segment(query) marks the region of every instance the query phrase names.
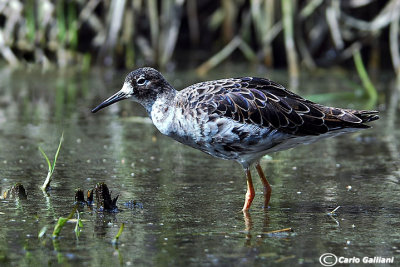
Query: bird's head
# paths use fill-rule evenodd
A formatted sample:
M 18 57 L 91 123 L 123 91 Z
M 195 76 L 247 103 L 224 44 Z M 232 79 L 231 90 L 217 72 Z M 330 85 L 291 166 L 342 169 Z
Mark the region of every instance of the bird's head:
M 145 107 L 147 111 L 151 110 L 153 104 L 159 96 L 165 94 L 170 93 L 175 91 L 172 86 L 168 83 L 161 73 L 154 69 L 149 67 L 144 67 L 131 72 L 126 76 L 122 89 L 104 101 L 91 111 L 94 113 L 105 107 L 122 100 L 126 99 L 130 99 L 141 104 Z

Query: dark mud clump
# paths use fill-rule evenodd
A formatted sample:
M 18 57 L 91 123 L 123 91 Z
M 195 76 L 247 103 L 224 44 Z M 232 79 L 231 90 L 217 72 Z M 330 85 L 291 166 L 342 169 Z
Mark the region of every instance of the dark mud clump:
M 105 183 L 97 183 L 94 189 L 96 201 L 97 209 L 97 210 L 102 211 L 111 211 L 113 212 L 118 211 L 116 204 L 118 198 L 118 194 L 113 200 L 111 197 L 111 195 L 107 186 Z
M 85 198 L 84 197 L 84 193 L 82 189 L 79 188 L 75 190 L 75 202 L 77 203 L 86 204 Z
M 3 198 L 6 199 L 27 199 L 27 195 L 24 187 L 21 183 L 17 183 L 8 190 L 3 193 Z
M 75 189 L 75 203 L 78 204 L 87 205 L 91 210 L 95 199 L 97 211 L 119 212 L 116 203 L 119 197 L 112 198 L 109 189 L 105 183 L 97 183 L 94 188 L 87 190 L 86 194 L 87 200 L 85 200 L 85 192 L 80 188 Z

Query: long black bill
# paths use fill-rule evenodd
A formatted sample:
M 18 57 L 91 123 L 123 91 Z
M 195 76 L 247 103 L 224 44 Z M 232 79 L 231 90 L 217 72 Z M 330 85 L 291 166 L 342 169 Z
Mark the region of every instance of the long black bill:
M 129 94 L 128 96 L 126 93 L 120 91 L 118 92 L 107 99 L 105 100 L 91 111 L 93 113 L 95 113 L 101 109 L 106 107 L 112 104 L 125 99 L 129 98 Z

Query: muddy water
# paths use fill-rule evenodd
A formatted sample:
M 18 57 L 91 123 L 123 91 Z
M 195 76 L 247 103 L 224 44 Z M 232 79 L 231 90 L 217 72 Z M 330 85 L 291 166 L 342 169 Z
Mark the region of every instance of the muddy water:
M 240 212 L 245 194 L 245 178 L 240 166 L 233 162 L 218 160 L 200 152 L 184 146 L 160 134 L 146 118 L 143 109 L 129 102 L 122 102 L 94 115 L 89 110 L 120 87 L 125 73 L 101 71 L 87 73 L 71 72 L 44 73 L 34 70 L 16 70 L 2 69 L 0 91 L 0 185 L 3 192 L 18 181 L 24 185 L 28 194 L 27 200 L 1 199 L 0 208 L 0 265 L 22 265 L 35 266 L 51 264 L 105 266 L 130 265 L 260 265 L 318 264 L 322 253 L 333 253 L 338 257 L 359 258 L 362 263 L 363 257 L 394 257 L 395 264 L 400 262 L 400 197 L 399 122 L 395 113 L 382 103 L 382 118 L 373 124 L 375 128 L 274 154 L 263 159 L 262 163 L 273 187 L 271 208 L 266 211 L 262 209 L 262 196 L 261 183 L 255 179 L 256 197 L 249 215 L 245 216 Z M 79 187 L 86 190 L 99 182 L 107 183 L 113 195 L 119 195 L 119 213 L 100 213 L 86 207 L 78 208 L 84 225 L 78 238 L 74 231 L 75 223 L 68 223 L 62 230 L 59 238 L 52 240 L 51 234 L 58 218 L 68 216 L 74 205 L 74 190 Z M 328 93 L 323 102 L 348 107 L 365 108 L 367 100 L 331 97 L 331 93 L 352 91 L 355 82 L 326 75 L 306 78 L 300 82 L 299 93 L 306 95 Z M 63 131 L 65 138 L 56 167 L 51 191 L 46 196 L 39 188 L 47 175 L 47 165 L 38 149 L 40 145 L 52 160 Z M 189 73 L 178 73 L 167 77 L 180 88 L 200 79 Z M 111 242 L 123 222 L 126 226 L 116 247 Z M 271 77 L 286 85 L 284 74 L 273 73 Z M 241 75 L 218 73 L 209 78 Z M 38 238 L 38 234 L 44 226 L 48 229 L 43 237 Z M 123 204 L 134 200 L 137 204 L 134 208 Z M 271 232 L 292 227 L 292 232 Z M 334 214 L 327 214 L 339 206 Z

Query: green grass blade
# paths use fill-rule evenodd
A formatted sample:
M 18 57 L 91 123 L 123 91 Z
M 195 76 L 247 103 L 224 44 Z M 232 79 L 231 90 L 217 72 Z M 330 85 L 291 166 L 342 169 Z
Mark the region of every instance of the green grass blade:
M 64 45 L 66 38 L 66 24 L 65 17 L 64 4 L 64 0 L 58 0 L 56 6 L 56 14 L 57 20 L 56 18 L 57 23 L 58 37 L 62 47 Z
M 76 7 L 74 1 L 70 1 L 68 4 L 68 10 L 67 14 L 68 14 L 67 18 L 68 28 L 68 39 L 70 46 L 74 51 L 77 49 L 78 43 L 78 21 L 76 11 Z
M 119 238 L 123 231 L 124 227 L 124 223 L 122 223 L 118 232 L 116 236 L 115 235 L 115 239 L 119 239 Z
M 58 237 L 63 227 L 66 223 L 66 222 L 72 218 L 75 213 L 77 209 L 77 206 L 75 206 L 72 211 L 67 218 L 59 217 L 57 224 L 56 224 L 52 234 L 53 238 L 54 238 Z
M 61 230 L 65 224 L 68 220 L 68 218 L 59 217 L 58 221 L 53 231 L 53 235 L 52 233 L 53 238 L 58 237 L 60 232 L 61 232 Z
M 53 172 L 55 167 L 56 163 L 59 153 L 61 146 L 63 142 L 63 138 L 64 140 L 63 135 L 65 133 L 62 133 L 60 140 L 59 145 L 54 158 L 53 164 L 51 168 L 51 172 Z
M 49 171 L 50 172 L 52 171 L 52 167 L 50 162 L 49 159 L 45 153 L 42 149 L 41 147 L 38 147 L 40 151 L 44 157 L 48 165 Z
M 76 210 L 77 215 L 77 219 L 76 224 L 74 230 L 75 233 L 77 238 L 79 238 L 81 231 L 81 229 L 83 226 L 82 220 L 80 219 L 80 215 L 78 210 Z
M 42 228 L 38 234 L 38 238 L 42 238 L 45 234 L 47 230 L 47 226 L 46 226 L 42 227 Z
M 36 33 L 35 20 L 35 8 L 34 1 L 27 1 L 24 9 L 25 11 L 26 31 L 26 35 L 29 42 L 33 43 L 35 40 Z
M 54 171 L 61 146 L 63 142 L 63 133 L 62 133 L 58 147 L 54 159 L 53 164 L 51 164 L 51 163 L 44 151 L 39 147 L 39 149 L 45 158 L 47 163 L 49 167 L 49 170 L 45 181 L 41 188 L 42 190 L 46 190 L 50 185 L 52 179 L 52 175 Z
M 358 73 L 364 87 L 370 99 L 376 102 L 376 101 L 378 97 L 377 91 L 370 79 L 363 62 L 360 51 L 358 49 L 353 55 L 353 57 L 356 67 Z
M 118 240 L 124 229 L 124 223 L 122 223 L 118 232 L 114 239 L 112 241 L 113 244 L 117 244 L 118 242 Z

